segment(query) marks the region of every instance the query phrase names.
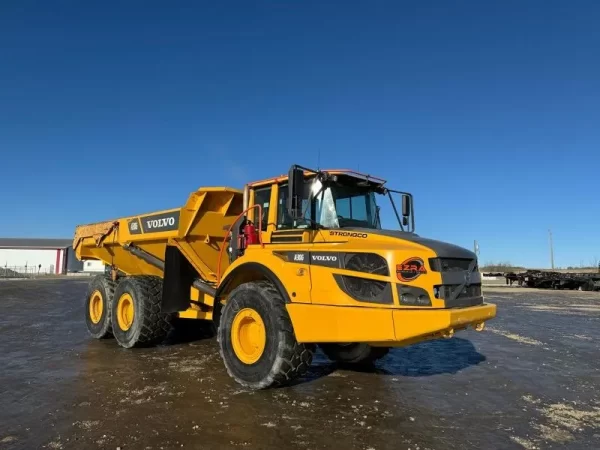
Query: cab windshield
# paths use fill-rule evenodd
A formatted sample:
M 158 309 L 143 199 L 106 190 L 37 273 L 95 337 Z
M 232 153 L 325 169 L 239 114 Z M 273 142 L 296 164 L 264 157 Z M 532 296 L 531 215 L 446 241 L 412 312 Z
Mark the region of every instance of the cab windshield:
M 363 228 L 380 228 L 378 217 L 378 209 L 374 192 L 372 187 L 368 186 L 363 187 L 352 184 L 338 183 L 324 187 L 316 178 L 311 184 L 311 192 L 313 200 L 311 207 L 311 218 L 320 225 L 326 228 L 358 227 Z
M 288 216 L 285 206 L 287 198 L 287 190 L 283 185 L 280 189 L 280 218 L 278 222 L 278 229 L 301 228 L 310 228 L 314 226 L 322 228 L 338 228 L 351 227 L 370 228 L 374 229 L 381 228 L 376 200 L 377 195 L 372 185 L 368 184 L 361 186 L 356 178 L 348 177 L 339 177 L 337 182 L 323 186 L 321 182 L 315 178 L 304 180 L 304 197 L 302 206 L 303 218 L 294 222 L 292 218 Z
M 343 174 L 339 174 L 333 179 L 327 179 L 323 182 L 317 177 L 305 178 L 303 183 L 302 204 L 302 212 L 301 217 L 295 220 L 290 216 L 286 208 L 288 193 L 287 181 L 279 186 L 277 229 L 312 228 L 321 228 L 334 229 L 338 228 L 397 229 L 403 231 L 414 232 L 414 215 L 411 210 L 411 195 L 405 192 L 384 188 L 379 184 L 369 180 Z M 402 218 L 395 204 L 402 205 Z M 409 205 L 405 208 L 404 202 L 407 198 Z

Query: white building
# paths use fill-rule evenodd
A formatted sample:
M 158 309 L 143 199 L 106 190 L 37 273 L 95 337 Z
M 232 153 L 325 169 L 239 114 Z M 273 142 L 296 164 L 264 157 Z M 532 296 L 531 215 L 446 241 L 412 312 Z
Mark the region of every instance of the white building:
M 71 250 L 72 239 L 47 239 L 25 238 L 0 238 L 0 270 L 7 270 L 16 272 L 20 274 L 63 274 L 67 272 L 68 264 L 71 258 L 77 262 Z

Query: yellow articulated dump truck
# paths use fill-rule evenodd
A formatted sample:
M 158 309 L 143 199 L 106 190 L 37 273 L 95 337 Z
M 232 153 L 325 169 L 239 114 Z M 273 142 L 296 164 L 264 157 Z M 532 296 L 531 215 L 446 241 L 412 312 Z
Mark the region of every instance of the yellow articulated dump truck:
M 484 302 L 476 254 L 461 247 L 415 235 L 413 195 L 387 188 L 383 179 L 345 170 L 312 170 L 294 164 L 286 175 L 247 184 L 243 190 L 220 187 L 203 187 L 192 193 L 182 207 L 76 227 L 73 245 L 78 258 L 103 260 L 108 270 L 91 280 L 85 301 L 85 320 L 90 334 L 97 339 L 114 337 L 120 346 L 128 348 L 160 344 L 173 327 L 174 318 L 213 321 L 223 361 L 230 376 L 246 388 L 259 389 L 287 383 L 305 372 L 318 345 L 331 360 L 348 364 L 368 364 L 386 355 L 390 348 L 453 335 L 457 331 L 471 327 L 481 332 L 486 321 L 496 316 L 496 306 Z M 381 229 L 380 202 L 388 202 L 398 229 Z

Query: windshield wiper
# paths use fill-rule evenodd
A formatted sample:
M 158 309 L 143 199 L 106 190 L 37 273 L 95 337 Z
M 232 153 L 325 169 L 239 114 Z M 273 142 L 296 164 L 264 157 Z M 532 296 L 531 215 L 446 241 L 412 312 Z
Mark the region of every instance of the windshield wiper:
M 305 219 L 315 226 L 316 229 L 320 229 L 325 230 L 329 228 L 325 226 L 318 222 L 311 219 Z

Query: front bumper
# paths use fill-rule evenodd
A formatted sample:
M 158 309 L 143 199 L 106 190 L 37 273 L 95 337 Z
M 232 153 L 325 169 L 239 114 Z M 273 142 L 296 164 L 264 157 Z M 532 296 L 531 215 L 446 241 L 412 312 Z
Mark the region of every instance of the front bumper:
M 451 336 L 454 332 L 465 328 L 469 326 L 480 328 L 484 322 L 493 318 L 496 316 L 496 304 L 481 304 L 483 305 L 463 308 L 443 309 L 426 310 L 422 309 L 418 310 L 405 310 L 401 311 L 397 310 L 393 311 L 394 328 L 396 341 L 405 341 L 419 337 L 439 334 L 441 336 Z
M 484 322 L 496 317 L 496 305 L 487 303 L 482 305 L 464 308 L 442 309 L 423 308 L 419 309 L 399 309 L 352 307 L 292 303 L 287 306 L 297 340 L 301 343 L 352 342 L 364 342 L 376 345 L 385 345 L 389 346 L 406 345 L 434 338 L 452 336 L 454 332 L 472 326 L 480 331 L 483 327 Z

